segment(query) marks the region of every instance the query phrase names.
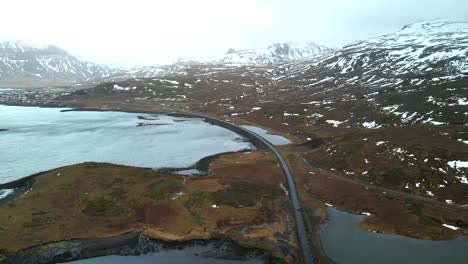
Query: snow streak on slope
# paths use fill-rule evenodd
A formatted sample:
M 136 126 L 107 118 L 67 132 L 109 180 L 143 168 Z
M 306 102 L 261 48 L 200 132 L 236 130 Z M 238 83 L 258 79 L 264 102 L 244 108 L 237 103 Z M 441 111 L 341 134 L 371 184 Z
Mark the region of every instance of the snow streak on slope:
M 341 126 L 354 126 L 359 123 L 361 127 L 368 127 L 368 124 L 374 124 L 373 129 L 382 125 L 417 124 L 429 124 L 436 125 L 468 123 L 468 113 L 466 103 L 468 99 L 468 22 L 439 21 L 423 22 L 410 25 L 395 33 L 351 44 L 324 58 L 279 66 L 275 72 L 275 79 L 291 93 L 297 93 L 304 103 L 314 101 L 335 102 L 327 105 L 329 111 L 342 108 L 343 122 Z M 360 113 L 353 113 L 348 109 L 343 109 L 347 106 L 360 109 Z M 372 120 L 364 111 L 378 113 L 373 115 Z
M 379 37 L 366 41 L 355 43 L 344 47 L 338 54 L 327 60 L 331 62 L 327 67 L 331 69 L 339 69 L 343 73 L 369 68 L 379 66 L 377 70 L 392 71 L 393 75 L 415 72 L 435 71 L 440 74 L 455 74 L 468 73 L 468 22 L 460 22 L 437 21 L 435 22 L 423 22 L 405 26 L 400 32 Z M 335 62 L 330 61 L 339 57 Z

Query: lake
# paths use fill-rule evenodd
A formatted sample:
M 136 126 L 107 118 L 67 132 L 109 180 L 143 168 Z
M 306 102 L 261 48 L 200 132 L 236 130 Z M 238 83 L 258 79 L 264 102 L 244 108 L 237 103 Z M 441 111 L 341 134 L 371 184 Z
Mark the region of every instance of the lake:
M 369 232 L 363 230 L 358 225 L 365 216 L 351 214 L 339 211 L 333 208 L 328 208 L 329 216 L 329 221 L 326 226 L 321 235 L 322 244 L 327 255 L 337 263 L 348 264 L 376 263 L 383 264 L 392 264 L 397 263 L 402 264 L 411 263 L 438 264 L 442 263 L 447 264 L 455 264 L 468 263 L 468 235 L 454 239 L 441 241 L 421 240 L 393 234 L 385 234 Z
M 242 127 L 246 129 L 259 135 L 274 145 L 285 145 L 291 143 L 291 141 L 284 137 L 278 135 L 270 134 L 269 131 L 263 129 L 255 126 L 246 125 L 242 126 Z
M 253 145 L 237 134 L 227 129 L 210 124 L 199 118 L 180 118 L 164 115 L 127 113 L 123 112 L 103 112 L 81 111 L 61 112 L 61 108 L 47 108 L 6 106 L 0 105 L 0 131 L 0 153 L 0 183 L 5 183 L 40 172 L 64 166 L 88 161 L 105 162 L 129 166 L 159 168 L 164 167 L 190 167 L 203 157 L 225 152 L 253 149 Z
M 61 111 L 67 109 L 7 106 L 0 105 L 0 183 L 6 183 L 29 175 L 63 166 L 89 161 L 111 163 L 138 167 L 165 168 L 188 168 L 204 157 L 225 152 L 256 149 L 253 145 L 241 136 L 227 129 L 207 123 L 201 118 L 181 118 L 158 114 L 143 114 L 119 112 L 72 111 Z M 72 262 L 83 264 L 98 263 L 102 264 L 109 263 L 219 263 L 224 264 L 245 262 L 196 256 L 188 250 L 167 251 L 138 256 L 106 256 Z M 0 199 L 4 198 L 14 190 L 0 190 Z M 261 259 L 251 259 L 247 263 L 262 263 Z

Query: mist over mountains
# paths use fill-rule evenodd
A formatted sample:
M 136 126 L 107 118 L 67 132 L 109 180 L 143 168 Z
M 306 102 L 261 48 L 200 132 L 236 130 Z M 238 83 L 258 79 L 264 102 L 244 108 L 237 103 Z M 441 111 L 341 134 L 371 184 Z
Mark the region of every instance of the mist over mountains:
M 149 77 L 182 72 L 194 65 L 263 65 L 278 66 L 277 70 L 281 71 L 285 64 L 300 62 L 298 67 L 307 67 L 307 71 L 316 75 L 331 75 L 342 76 L 347 80 L 359 75 L 358 83 L 382 84 L 401 81 L 404 75 L 413 75 L 431 71 L 442 77 L 464 74 L 468 71 L 467 54 L 468 27 L 466 22 L 459 22 L 438 20 L 418 23 L 406 26 L 400 31 L 365 41 L 357 42 L 338 49 L 328 47 L 312 42 L 298 43 L 294 42 L 274 43 L 266 47 L 254 49 L 230 49 L 224 54 L 217 56 L 193 58 L 180 58 L 171 64 L 135 67 L 128 69 L 107 66 L 80 59 L 53 45 L 40 47 L 29 45 L 21 41 L 0 43 L 0 82 L 45 81 L 60 81 L 74 83 L 107 80 L 114 78 L 120 79 L 142 77 Z

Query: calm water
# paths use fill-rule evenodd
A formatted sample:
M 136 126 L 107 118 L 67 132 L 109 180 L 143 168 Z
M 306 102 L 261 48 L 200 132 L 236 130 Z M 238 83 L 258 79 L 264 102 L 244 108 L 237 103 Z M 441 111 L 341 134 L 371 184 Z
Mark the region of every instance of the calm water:
M 175 252 L 173 253 L 158 253 L 139 256 L 107 256 L 75 261 L 66 263 L 79 264 L 154 264 L 158 264 L 162 263 L 167 264 L 235 264 L 246 263 L 250 264 L 259 263 L 263 262 L 259 260 L 243 261 L 238 261 L 218 259 L 203 257 L 179 254 Z
M 459 264 L 468 263 L 468 236 L 460 237 L 456 239 L 441 241 L 420 240 L 397 235 L 372 233 L 373 232 L 367 232 L 358 227 L 358 223 L 362 221 L 363 216 L 350 214 L 329 207 L 329 222 L 322 233 L 322 242 L 326 253 L 337 263 L 348 264 L 376 263 L 383 264 L 392 264 L 397 263 L 402 264 L 409 263 L 413 264 L 417 263 L 432 264 Z
M 244 125 L 246 126 L 241 126 L 261 136 L 267 140 L 271 143 L 275 145 L 283 145 L 291 143 L 288 139 L 278 135 L 268 134 L 270 133 L 266 130 L 254 126 L 250 126 Z
M 183 122 L 177 118 L 163 115 L 140 114 L 116 112 L 59 112 L 63 109 L 48 108 L 4 106 L 0 105 L 0 129 L 9 129 L 0 133 L 0 183 L 4 183 L 39 172 L 86 161 L 105 162 L 138 167 L 187 167 L 192 165 L 202 158 L 211 155 L 224 152 L 254 148 L 250 143 L 242 141 L 240 136 L 224 128 L 212 125 L 200 119 L 187 119 Z M 158 118 L 158 120 L 140 120 L 137 116 L 143 116 L 149 118 Z M 163 125 L 136 126 L 139 123 L 165 124 Z

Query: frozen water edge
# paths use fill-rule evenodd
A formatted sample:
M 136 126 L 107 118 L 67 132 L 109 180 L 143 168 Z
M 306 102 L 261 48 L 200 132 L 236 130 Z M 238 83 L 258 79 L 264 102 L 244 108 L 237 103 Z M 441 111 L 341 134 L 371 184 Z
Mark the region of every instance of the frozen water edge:
M 23 107 L 5 106 L 0 105 L 0 123 L 9 130 L 2 133 L 0 162 L 7 165 L 0 173 L 0 183 L 10 182 L 17 179 L 40 172 L 60 167 L 89 161 L 110 163 L 136 167 L 155 168 L 169 167 L 174 168 L 188 168 L 204 157 L 226 152 L 235 152 L 248 149 L 256 149 L 253 145 L 234 132 L 222 127 L 211 124 L 200 118 L 187 118 L 187 122 L 174 122 L 178 118 L 164 115 L 144 114 L 117 112 L 89 112 L 85 111 L 71 112 L 59 112 L 63 109 L 53 108 Z M 162 126 L 147 126 L 137 127 L 138 116 L 145 116 L 149 118 L 158 117 L 157 123 L 170 124 Z
M 285 145 L 291 143 L 288 139 L 278 135 L 276 135 L 268 134 L 270 133 L 266 130 L 253 126 L 244 125 L 242 127 L 247 129 L 248 130 L 258 134 L 259 135 L 264 138 L 271 143 L 275 145 Z

